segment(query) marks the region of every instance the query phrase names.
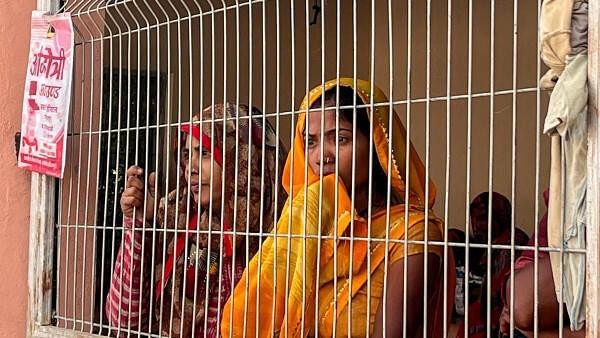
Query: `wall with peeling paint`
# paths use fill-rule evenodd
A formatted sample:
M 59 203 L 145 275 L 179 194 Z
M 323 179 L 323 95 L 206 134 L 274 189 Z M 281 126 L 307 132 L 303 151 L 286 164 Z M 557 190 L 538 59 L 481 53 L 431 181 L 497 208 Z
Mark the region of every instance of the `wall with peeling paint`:
M 33 0 L 7 1 L 0 0 L 0 51 L 0 138 L 0 171 L 2 175 L 0 184 L 0 337 L 24 337 L 26 332 L 28 251 L 30 188 L 30 174 L 17 168 L 14 141 L 14 134 L 19 130 L 24 82 L 29 44 L 30 16 L 37 3 Z

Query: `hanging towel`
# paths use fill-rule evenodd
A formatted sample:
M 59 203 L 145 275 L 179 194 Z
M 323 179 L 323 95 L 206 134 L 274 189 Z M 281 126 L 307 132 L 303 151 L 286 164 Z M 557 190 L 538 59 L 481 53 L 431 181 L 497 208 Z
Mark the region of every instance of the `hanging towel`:
M 552 148 L 552 158 L 548 234 L 550 246 L 559 247 L 563 245 L 565 249 L 585 249 L 586 208 L 587 136 L 587 101 L 588 97 L 587 78 L 587 54 L 581 54 L 567 58 L 567 66 L 553 90 L 543 131 L 553 137 Z M 563 253 L 562 258 L 562 277 L 561 273 L 561 255 L 558 251 L 550 254 L 558 301 L 562 300 L 566 304 L 571 323 L 571 330 L 581 330 L 585 320 L 585 255 L 580 253 Z M 560 212 L 563 205 L 564 211 Z

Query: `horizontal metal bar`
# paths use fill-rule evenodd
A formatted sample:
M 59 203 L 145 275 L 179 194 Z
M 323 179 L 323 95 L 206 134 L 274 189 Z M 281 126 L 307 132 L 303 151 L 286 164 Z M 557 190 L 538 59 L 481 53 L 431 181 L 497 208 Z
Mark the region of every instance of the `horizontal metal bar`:
M 132 29 L 124 30 L 118 29 L 121 33 L 105 35 L 101 37 L 81 41 L 85 43 L 97 42 L 103 40 L 109 40 L 113 38 L 121 37 L 135 33 L 140 33 L 144 31 L 148 31 L 173 24 L 178 24 L 184 21 L 191 20 L 201 17 L 208 16 L 235 9 L 237 7 L 249 6 L 260 3 L 264 3 L 266 0 L 253 0 L 249 2 L 237 5 L 232 5 L 200 13 L 179 17 L 179 18 L 145 26 L 138 29 Z M 73 17 L 81 16 L 85 14 L 89 15 L 98 10 L 92 10 L 71 15 Z M 116 6 L 112 4 L 111 7 Z M 119 5 L 124 3 L 118 3 Z
M 275 238 L 302 239 L 321 239 L 328 240 L 333 239 L 378 242 L 385 242 L 385 238 L 364 238 L 358 237 L 340 236 L 301 234 L 285 234 L 265 233 L 261 234 L 252 232 L 237 231 L 203 230 L 170 229 L 160 228 L 155 229 L 147 228 L 146 231 L 151 230 L 161 233 L 179 233 L 202 234 L 211 234 L 214 236 L 224 234 L 253 237 L 268 238 L 270 237 Z M 455 242 L 433 241 L 396 239 L 388 239 L 389 243 L 410 244 L 426 244 L 436 246 L 443 246 L 447 244 L 451 247 L 466 247 L 465 242 Z M 82 228 L 100 230 L 126 230 L 122 227 L 109 227 L 86 225 L 67 225 L 63 224 L 58 227 L 68 229 Z M 513 247 L 509 244 L 493 244 L 490 246 L 487 244 L 474 243 L 470 242 L 468 248 L 480 248 L 503 249 L 509 250 Z M 543 247 L 538 247 L 539 252 L 560 252 L 561 248 Z M 585 254 L 587 249 L 579 249 L 565 248 L 564 253 L 578 253 Z M 532 251 L 536 250 L 534 246 L 520 245 L 515 245 L 514 248 L 523 251 L 525 250 Z M 141 233 L 142 229 L 133 230 Z
M 158 128 L 176 128 L 188 122 L 171 122 L 161 124 L 137 127 L 123 128 L 117 128 L 108 130 L 96 131 L 88 131 L 68 134 L 68 136 L 93 135 L 115 133 L 139 130 L 152 130 Z M 241 116 L 237 118 L 234 117 L 225 119 L 229 121 L 244 120 L 249 118 L 276 117 L 295 115 L 299 113 L 312 112 L 319 113 L 324 110 L 337 110 L 336 106 L 323 108 L 304 110 L 297 110 L 276 112 L 257 114 L 250 116 Z M 477 93 L 472 95 L 472 97 L 484 97 L 506 95 L 511 95 L 514 93 L 522 94 L 523 93 L 535 93 L 537 87 L 530 87 L 516 90 L 506 90 L 502 91 Z M 428 102 L 426 98 L 418 98 L 420 99 L 400 100 L 389 102 L 377 103 L 372 105 L 366 104 L 360 105 L 356 105 L 357 109 L 363 108 L 380 107 L 387 107 L 391 104 L 394 105 L 401 105 L 417 103 L 424 103 Z M 440 101 L 468 99 L 469 94 L 462 94 L 449 97 L 445 96 L 435 97 L 431 98 L 430 101 Z M 224 119 L 209 119 L 201 121 L 193 121 L 192 124 L 213 123 L 222 122 Z M 351 105 L 349 106 L 340 106 L 339 109 L 351 109 L 355 107 Z
M 71 322 L 75 322 L 76 324 L 89 325 L 94 328 L 110 330 L 117 331 L 117 327 L 109 325 L 96 323 L 97 322 L 91 322 L 87 320 L 75 319 L 63 316 L 55 315 L 54 318 L 60 320 Z M 146 337 L 160 338 L 164 338 L 166 336 L 151 333 L 142 330 L 128 329 L 121 327 L 120 326 L 119 331 L 125 333 L 129 333 L 139 335 Z M 68 332 L 77 332 L 75 337 L 103 337 L 105 336 L 91 335 L 86 335 L 80 336 L 81 333 L 77 331 L 66 330 L 66 329 L 56 327 L 46 326 L 46 328 L 54 328 L 54 330 L 58 330 Z
M 232 10 L 246 6 L 256 3 L 261 3 L 266 1 L 264 0 L 251 0 L 251 1 L 234 4 L 227 6 L 222 7 L 199 13 L 195 15 L 187 17 L 179 17 L 181 19 L 173 20 L 169 23 L 176 23 L 179 21 L 185 20 L 189 18 L 194 18 L 198 17 L 202 15 L 210 15 L 225 11 Z M 85 15 L 89 15 L 95 12 L 99 12 L 101 10 L 106 10 L 113 7 L 123 6 L 123 5 L 137 1 L 138 0 L 122 0 L 119 2 L 110 3 L 105 6 L 100 7 L 96 7 L 92 10 L 80 11 L 75 12 L 70 14 L 73 17 L 79 17 Z M 88 8 L 94 7 L 93 5 Z
M 103 338 L 103 336 L 76 331 L 57 327 L 53 326 L 46 326 L 38 325 L 33 328 L 30 337 L 33 338 Z

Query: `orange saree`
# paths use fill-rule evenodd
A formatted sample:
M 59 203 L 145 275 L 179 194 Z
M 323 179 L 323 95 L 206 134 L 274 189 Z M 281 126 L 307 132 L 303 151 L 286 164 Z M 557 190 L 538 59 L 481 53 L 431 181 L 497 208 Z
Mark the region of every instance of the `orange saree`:
M 425 252 L 425 245 L 409 244 L 404 248 L 403 239 L 437 241 L 443 241 L 443 224 L 430 210 L 428 219 L 424 210 L 433 206 L 436 186 L 425 180 L 425 168 L 414 148 L 409 143 L 410 155 L 409 167 L 406 169 L 406 132 L 397 115 L 389 110 L 387 105 L 377 106 L 368 113 L 373 122 L 373 141 L 379 163 L 388 177 L 394 195 L 400 202 L 372 214 L 370 223 L 354 211 L 346 187 L 334 174 L 321 178 L 309 168 L 306 174 L 304 147 L 304 114 L 299 114 L 293 148 L 288 157 L 283 174 L 283 184 L 289 195 L 275 230 L 263 244 L 262 249 L 250 262 L 223 311 L 222 332 L 223 337 L 264 337 L 279 336 L 296 337 L 317 336 L 321 337 L 348 336 L 364 337 L 372 332 L 379 303 L 383 295 L 385 270 L 403 257 Z M 344 79 L 330 81 L 312 90 L 304 100 L 300 109 L 304 111 L 325 91 L 338 85 L 352 87 L 364 102 L 370 102 L 370 83 L 358 79 L 356 88 L 353 79 Z M 429 299 L 428 333 L 440 332 L 443 316 L 442 282 Z M 373 103 L 387 102 L 386 96 L 377 88 L 373 88 Z M 443 247 L 428 245 L 428 251 L 443 258 Z M 409 175 L 409 199 L 405 203 L 406 185 L 402 175 Z M 449 258 L 449 280 L 454 269 Z M 387 158 L 390 145 L 393 158 Z M 451 298 L 447 307 L 454 305 Z M 387 171 L 389 160 L 392 169 Z M 392 125 L 388 124 L 392 113 Z M 454 288 L 449 284 L 452 295 Z

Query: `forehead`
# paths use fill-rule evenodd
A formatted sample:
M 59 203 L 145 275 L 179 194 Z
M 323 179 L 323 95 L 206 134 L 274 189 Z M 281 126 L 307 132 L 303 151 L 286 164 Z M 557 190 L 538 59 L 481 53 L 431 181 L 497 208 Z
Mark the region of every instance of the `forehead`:
M 314 135 L 319 133 L 322 129 L 325 131 L 335 130 L 337 121 L 336 115 L 336 110 L 325 110 L 323 113 L 316 111 L 308 113 L 308 134 Z M 346 120 L 342 118 L 339 118 L 339 125 L 340 129 L 352 129 L 352 122 Z
M 185 140 L 184 149 L 194 149 L 199 147 L 200 145 L 200 141 L 188 134 L 184 134 L 185 136 Z

